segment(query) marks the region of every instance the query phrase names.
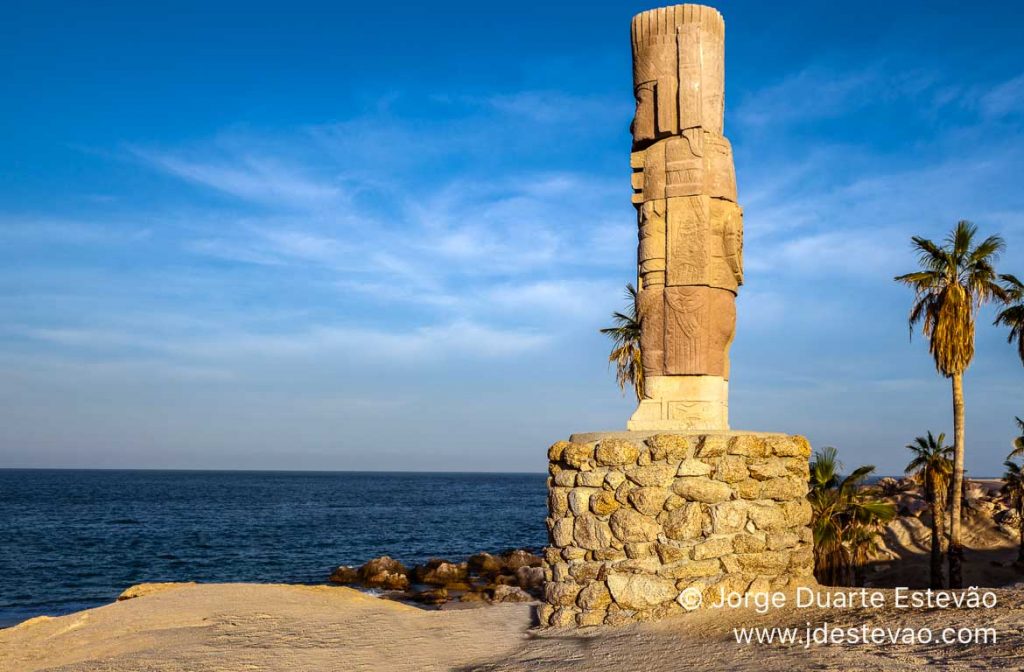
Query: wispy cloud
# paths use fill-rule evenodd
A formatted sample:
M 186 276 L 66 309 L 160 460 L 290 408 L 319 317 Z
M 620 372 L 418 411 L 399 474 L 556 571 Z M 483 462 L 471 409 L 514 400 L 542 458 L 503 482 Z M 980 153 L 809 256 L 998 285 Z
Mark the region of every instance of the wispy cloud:
M 335 202 L 343 194 L 340 186 L 330 180 L 313 176 L 294 166 L 290 166 L 275 158 L 246 154 L 238 154 L 218 159 L 209 157 L 197 158 L 169 152 L 133 147 L 132 154 L 153 167 L 190 182 L 247 200 L 272 206 L 301 207 L 322 206 Z
M 12 244 L 43 244 L 63 246 L 122 245 L 136 244 L 151 238 L 153 231 L 149 227 L 128 223 L 119 226 L 109 222 L 43 217 L 13 216 L 0 215 L 0 240 Z
M 983 115 L 990 118 L 999 118 L 1007 115 L 1024 113 L 1024 73 L 1000 84 L 981 94 L 978 100 L 978 105 Z
M 186 368 L 206 369 L 211 361 L 226 364 L 253 356 L 281 358 L 320 356 L 347 359 L 363 364 L 370 362 L 411 362 L 425 358 L 453 357 L 500 358 L 520 354 L 546 346 L 552 340 L 550 335 L 523 328 L 504 329 L 461 320 L 448 323 L 393 330 L 386 330 L 354 326 L 317 326 L 304 330 L 279 333 L 237 332 L 219 332 L 198 336 L 178 333 L 173 340 L 158 332 L 130 332 L 107 329 L 73 328 L 23 328 L 15 330 L 24 337 L 62 346 L 72 351 L 126 352 L 135 351 L 174 356 Z
M 866 108 L 908 101 L 923 101 L 928 108 L 940 107 L 951 102 L 955 97 L 956 89 L 944 84 L 935 73 L 926 70 L 901 68 L 885 62 L 867 64 L 858 70 L 841 69 L 818 64 L 788 75 L 775 83 L 748 93 L 740 98 L 733 118 L 748 130 L 770 130 L 777 132 L 788 126 L 852 115 Z

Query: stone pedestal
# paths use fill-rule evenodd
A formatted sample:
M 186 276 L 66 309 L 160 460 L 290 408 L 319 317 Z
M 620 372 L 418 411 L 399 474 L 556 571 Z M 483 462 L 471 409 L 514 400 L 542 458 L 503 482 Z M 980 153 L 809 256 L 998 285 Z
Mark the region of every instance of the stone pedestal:
M 653 376 L 645 380 L 646 396 L 640 400 L 638 407 L 627 423 L 627 429 L 634 431 L 667 431 L 712 429 L 728 430 L 728 380 L 720 376 Z
M 548 581 L 539 615 L 542 626 L 581 626 L 654 620 L 698 607 L 693 596 L 700 595 L 705 603 L 717 601 L 720 591 L 746 593 L 793 589 L 800 585 L 814 585 L 810 505 L 806 499 L 810 445 L 804 437 L 779 434 L 719 431 L 658 433 L 637 431 L 577 434 L 549 449 Z

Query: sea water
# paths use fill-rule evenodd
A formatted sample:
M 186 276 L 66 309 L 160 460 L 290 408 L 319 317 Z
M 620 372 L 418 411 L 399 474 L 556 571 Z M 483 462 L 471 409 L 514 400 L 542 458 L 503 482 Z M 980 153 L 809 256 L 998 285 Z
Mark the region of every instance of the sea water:
M 0 628 L 37 615 L 57 615 L 112 602 L 126 587 L 139 582 L 170 581 L 322 583 L 338 564 L 358 564 L 385 553 L 411 565 L 435 556 L 458 560 L 478 551 L 496 552 L 519 547 L 539 549 L 545 545 L 546 488 L 543 474 L 50 470 L 0 470 Z

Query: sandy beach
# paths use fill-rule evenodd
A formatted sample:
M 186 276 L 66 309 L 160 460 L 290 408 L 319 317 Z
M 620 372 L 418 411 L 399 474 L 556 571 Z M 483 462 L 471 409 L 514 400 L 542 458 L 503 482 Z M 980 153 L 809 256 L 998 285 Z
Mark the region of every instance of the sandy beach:
M 148 595 L 57 618 L 37 618 L 0 632 L 0 671 L 124 672 L 205 670 L 218 672 L 324 670 L 583 670 L 594 671 L 712 669 L 775 671 L 799 669 L 836 670 L 912 670 L 927 665 L 952 669 L 1020 669 L 1024 662 L 1024 594 L 1017 590 L 997 590 L 998 607 L 981 610 L 905 610 L 892 607 L 893 590 L 884 590 L 887 607 L 876 610 L 829 610 L 789 606 L 759 614 L 755 609 L 703 610 L 658 623 L 564 631 L 532 629 L 532 605 L 521 604 L 430 611 L 370 596 L 345 587 L 238 584 L 173 585 Z M 807 622 L 817 625 L 827 621 L 842 627 L 931 628 L 986 626 L 996 629 L 996 642 L 963 645 L 907 644 L 863 645 L 737 644 L 732 628 L 758 626 L 804 628 Z

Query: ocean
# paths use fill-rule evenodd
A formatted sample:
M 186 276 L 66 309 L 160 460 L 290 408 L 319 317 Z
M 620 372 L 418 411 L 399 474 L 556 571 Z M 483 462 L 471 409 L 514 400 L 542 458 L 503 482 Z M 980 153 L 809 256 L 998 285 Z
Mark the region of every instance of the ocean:
M 379 555 L 390 555 L 410 565 L 435 557 L 460 559 L 479 551 L 497 552 L 512 548 L 541 548 L 547 543 L 545 474 L 277 472 L 107 470 L 0 470 L 0 628 L 37 615 L 58 615 L 110 603 L 130 584 L 159 581 L 322 583 L 339 564 L 359 564 Z

